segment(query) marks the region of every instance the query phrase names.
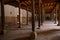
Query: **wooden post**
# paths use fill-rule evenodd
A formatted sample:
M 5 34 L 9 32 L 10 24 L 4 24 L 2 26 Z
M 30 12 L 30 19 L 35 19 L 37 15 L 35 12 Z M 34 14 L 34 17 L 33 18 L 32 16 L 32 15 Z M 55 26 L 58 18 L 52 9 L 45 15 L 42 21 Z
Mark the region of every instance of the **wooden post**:
M 27 10 L 27 16 L 26 14 L 27 22 L 26 20 L 27 23 L 26 24 L 28 25 L 28 7 Z
M 19 6 L 19 24 L 18 28 L 21 28 L 20 16 L 21 13 L 20 12 L 21 5 L 20 0 L 15 0 L 18 2 Z
M 21 4 L 19 2 L 19 27 L 17 28 L 21 28 L 20 16 L 20 12 Z
M 1 0 L 1 25 L 2 31 L 1 29 L 1 34 L 4 34 L 4 30 L 5 20 L 4 8 L 4 2 L 5 1 Z
M 41 25 L 43 25 L 43 16 L 44 12 L 43 5 L 41 3 Z
M 35 6 L 34 1 L 36 0 L 31 0 L 32 2 L 32 30 L 34 33 L 35 29 L 35 15 L 34 17 L 35 11 Z
M 38 4 L 39 2 L 38 7 L 38 29 L 40 29 L 40 25 L 41 17 L 40 18 L 41 10 L 41 5 L 40 0 L 38 0 Z
M 44 19 L 42 19 L 44 23 L 45 19 L 45 12 L 44 5 L 42 6 L 43 8 L 43 13 L 42 16 L 43 14 L 42 18 Z
M 54 21 L 54 9 L 51 14 L 51 20 Z
M 56 18 L 57 14 L 56 10 L 57 11 L 55 6 L 55 16 L 54 14 L 55 24 L 56 24 L 57 19 L 56 21 L 57 17 Z
M 56 6 L 56 24 L 57 22 L 57 4 Z
M 60 1 L 59 3 L 59 7 L 58 18 L 58 26 L 60 26 Z

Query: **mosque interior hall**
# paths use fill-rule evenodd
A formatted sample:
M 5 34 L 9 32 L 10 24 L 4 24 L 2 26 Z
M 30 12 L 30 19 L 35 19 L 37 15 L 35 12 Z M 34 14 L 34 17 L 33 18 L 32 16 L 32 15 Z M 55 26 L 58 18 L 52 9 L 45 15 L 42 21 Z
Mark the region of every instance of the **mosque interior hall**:
M 0 40 L 60 40 L 60 0 L 0 0 Z

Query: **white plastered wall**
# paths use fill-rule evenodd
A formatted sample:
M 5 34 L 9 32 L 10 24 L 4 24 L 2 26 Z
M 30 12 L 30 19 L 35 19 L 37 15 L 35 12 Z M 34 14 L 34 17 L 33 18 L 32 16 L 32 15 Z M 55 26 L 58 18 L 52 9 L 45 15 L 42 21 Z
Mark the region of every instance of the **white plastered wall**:
M 17 22 L 17 18 L 16 7 L 9 5 L 4 5 L 4 9 L 5 15 L 5 23 L 16 23 Z
M 10 5 L 4 5 L 4 11 L 5 11 L 5 15 L 6 17 L 10 17 L 9 20 L 7 20 L 8 22 L 11 22 L 12 21 L 11 17 L 15 17 L 15 20 L 12 20 L 17 22 L 17 16 L 19 14 L 19 8 L 18 7 L 15 7 Z M 21 15 L 21 23 L 23 23 L 22 19 L 23 20 L 22 17 L 26 17 L 27 14 L 27 11 L 23 9 L 20 9 L 21 14 L 20 15 Z M 31 17 L 31 12 L 28 11 L 28 16 Z M 24 24 L 26 24 L 26 18 Z M 6 21 L 6 20 L 5 20 Z M 9 21 L 10 20 L 10 21 Z

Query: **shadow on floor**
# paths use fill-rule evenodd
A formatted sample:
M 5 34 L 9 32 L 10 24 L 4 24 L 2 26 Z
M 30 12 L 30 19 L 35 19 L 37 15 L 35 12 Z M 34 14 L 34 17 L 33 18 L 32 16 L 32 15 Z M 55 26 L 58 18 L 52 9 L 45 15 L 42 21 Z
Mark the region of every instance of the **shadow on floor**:
M 13 40 L 35 40 L 35 36 L 32 32 L 31 35 L 29 37 L 17 38 Z
M 38 36 L 40 34 L 48 35 L 46 34 L 52 34 L 54 32 L 60 31 L 60 29 L 52 29 L 54 30 L 43 31 L 37 32 Z
M 22 38 L 17 38 L 13 40 L 31 40 L 30 37 L 26 37 Z
M 52 40 L 60 40 L 60 36 L 56 36 L 51 39 Z

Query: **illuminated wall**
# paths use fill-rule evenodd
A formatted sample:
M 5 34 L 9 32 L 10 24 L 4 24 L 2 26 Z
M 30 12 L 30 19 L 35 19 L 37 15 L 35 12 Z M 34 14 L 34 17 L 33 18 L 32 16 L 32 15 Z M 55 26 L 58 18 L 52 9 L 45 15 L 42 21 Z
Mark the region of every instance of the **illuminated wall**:
M 16 23 L 17 22 L 16 19 L 17 19 L 16 16 L 17 18 L 16 8 L 12 6 L 8 5 L 4 5 L 5 17 L 5 23 Z
M 9 5 L 4 5 L 5 15 L 5 23 L 17 23 L 18 22 L 17 19 L 18 21 L 17 16 L 19 13 L 19 9 L 16 7 Z M 21 17 L 21 22 L 22 24 L 26 24 L 26 19 L 27 11 L 23 9 L 20 9 L 21 15 L 20 13 Z M 31 12 L 28 12 L 28 16 L 31 17 Z

